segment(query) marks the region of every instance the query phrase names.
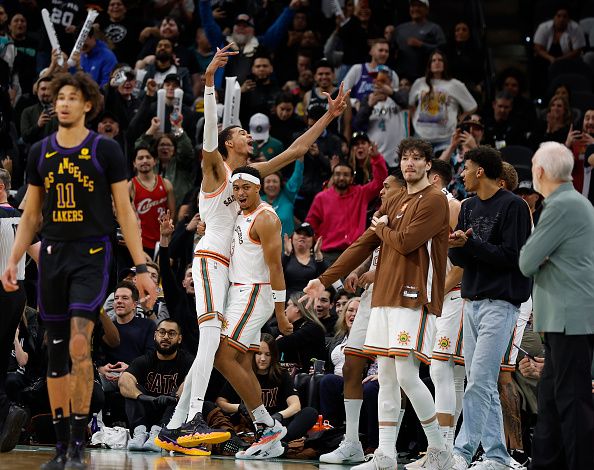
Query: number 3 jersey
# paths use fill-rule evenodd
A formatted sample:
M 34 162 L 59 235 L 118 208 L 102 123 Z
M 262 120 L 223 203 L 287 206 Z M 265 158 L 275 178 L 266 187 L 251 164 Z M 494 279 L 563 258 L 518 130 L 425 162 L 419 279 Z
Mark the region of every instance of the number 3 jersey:
M 44 239 L 64 241 L 101 237 L 112 234 L 115 228 L 115 221 L 112 207 L 111 184 L 126 180 L 126 164 L 121 148 L 117 143 L 90 130 L 88 135 L 78 147 L 64 148 L 57 143 L 56 132 L 32 146 L 28 157 L 27 170 L 28 184 L 43 187 L 45 192 L 42 210 L 43 218 L 41 233 Z

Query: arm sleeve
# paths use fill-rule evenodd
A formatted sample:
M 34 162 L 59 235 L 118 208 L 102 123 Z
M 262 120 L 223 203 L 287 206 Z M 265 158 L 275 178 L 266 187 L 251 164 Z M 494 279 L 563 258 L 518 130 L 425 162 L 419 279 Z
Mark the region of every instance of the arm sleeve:
M 217 149 L 218 145 L 217 111 L 217 105 L 215 97 L 215 87 L 206 86 L 204 93 L 204 125 L 203 148 L 204 151 L 211 152 Z
M 418 206 L 415 213 L 415 217 L 405 229 L 401 231 L 397 231 L 383 224 L 379 224 L 376 229 L 377 236 L 387 245 L 396 250 L 403 255 L 407 255 L 416 250 L 434 237 L 439 231 L 443 229 L 443 217 L 438 216 L 449 210 L 447 200 L 441 195 L 435 196 L 426 196 Z
M 510 204 L 504 219 L 501 224 L 502 227 L 501 244 L 494 244 L 481 240 L 477 237 L 473 236 L 469 238 L 466 244 L 470 252 L 478 259 L 501 269 L 502 267 L 513 268 L 518 266 L 518 259 L 521 248 L 527 239 L 530 233 L 530 218 L 529 209 L 526 203 L 519 199 Z
M 282 41 L 294 17 L 294 10 L 286 7 L 276 20 L 268 29 L 264 35 L 259 38 L 261 44 L 271 51 L 273 52 L 281 46 Z
M 546 262 L 546 258 L 552 254 L 572 231 L 567 229 L 567 215 L 565 211 L 551 203 L 542 213 L 537 225 L 520 252 L 519 265 L 521 272 L 527 277 L 532 276 L 537 273 L 541 265 Z
M 368 202 L 372 200 L 379 195 L 384 181 L 388 175 L 387 165 L 382 155 L 378 153 L 371 158 L 372 172 L 372 180 L 364 185 L 362 187 L 365 197 Z

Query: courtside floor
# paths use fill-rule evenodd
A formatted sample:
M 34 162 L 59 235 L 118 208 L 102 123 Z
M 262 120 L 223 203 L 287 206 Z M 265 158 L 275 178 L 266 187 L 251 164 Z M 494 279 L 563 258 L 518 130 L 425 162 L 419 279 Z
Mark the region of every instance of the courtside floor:
M 88 449 L 86 453 L 90 469 L 110 470 L 114 469 L 131 470 L 318 470 L 346 470 L 352 468 L 348 466 L 321 464 L 316 461 L 284 460 L 252 461 L 238 460 L 228 457 L 199 457 L 176 454 L 172 456 L 164 452 L 160 455 L 156 453 L 129 452 L 121 450 Z M 14 451 L 0 454 L 0 470 L 29 470 L 38 469 L 41 464 L 52 458 L 54 454 L 50 447 L 18 446 Z

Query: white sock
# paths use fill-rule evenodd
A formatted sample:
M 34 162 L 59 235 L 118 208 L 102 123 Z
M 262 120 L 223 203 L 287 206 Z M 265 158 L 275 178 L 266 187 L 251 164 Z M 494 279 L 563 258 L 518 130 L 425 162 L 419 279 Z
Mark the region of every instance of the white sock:
M 436 418 L 428 424 L 422 424 L 423 429 L 427 438 L 428 443 L 428 447 L 437 449 L 441 450 L 445 450 L 445 441 L 442 437 L 438 423 Z
M 198 412 L 202 412 L 205 394 L 207 389 L 214 364 L 214 358 L 220 342 L 220 328 L 211 326 L 200 327 L 200 338 L 198 346 L 197 354 L 190 370 L 192 374 L 191 383 L 191 394 L 189 402 L 188 417 L 191 420 Z
M 449 428 L 446 441 L 447 447 L 451 449 L 454 445 L 455 436 L 455 432 L 456 428 L 454 427 L 449 427 Z
M 344 402 L 346 421 L 346 428 L 345 435 L 346 439 L 352 442 L 359 442 L 359 428 L 360 412 L 363 400 L 361 399 L 346 399 L 345 397 Z
M 402 423 L 405 411 L 405 408 L 401 408 L 399 413 L 398 420 L 396 427 L 396 441 L 397 441 L 399 433 Z
M 456 365 L 454 368 L 454 382 L 456 397 L 456 407 L 454 417 L 454 432 L 461 414 L 463 406 L 464 385 L 465 375 L 465 366 Z
M 168 429 L 176 429 L 186 422 L 188 414 L 191 391 L 192 376 L 191 372 L 193 368 L 190 368 L 184 381 L 184 386 L 173 414 L 169 422 L 166 427 Z
M 255 423 L 265 424 L 267 426 L 274 426 L 274 421 L 264 406 L 265 405 L 260 405 L 255 409 L 251 411 L 252 415 L 254 419 Z
M 444 441 L 446 441 L 449 432 L 450 426 L 445 426 L 439 425 L 438 424 L 440 433 Z
M 395 460 L 396 458 L 396 426 L 386 426 L 380 425 L 379 430 L 378 449 L 381 450 L 383 454 Z

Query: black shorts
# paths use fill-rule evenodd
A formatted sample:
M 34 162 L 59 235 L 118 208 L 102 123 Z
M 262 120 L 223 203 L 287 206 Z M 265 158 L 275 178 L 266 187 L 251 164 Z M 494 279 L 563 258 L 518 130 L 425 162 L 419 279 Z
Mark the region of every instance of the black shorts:
M 46 321 L 62 321 L 67 320 L 74 316 L 87 318 L 95 322 L 105 299 L 109 280 L 110 266 L 112 258 L 112 246 L 108 237 L 62 242 L 42 240 L 39 259 L 38 301 L 41 318 Z

